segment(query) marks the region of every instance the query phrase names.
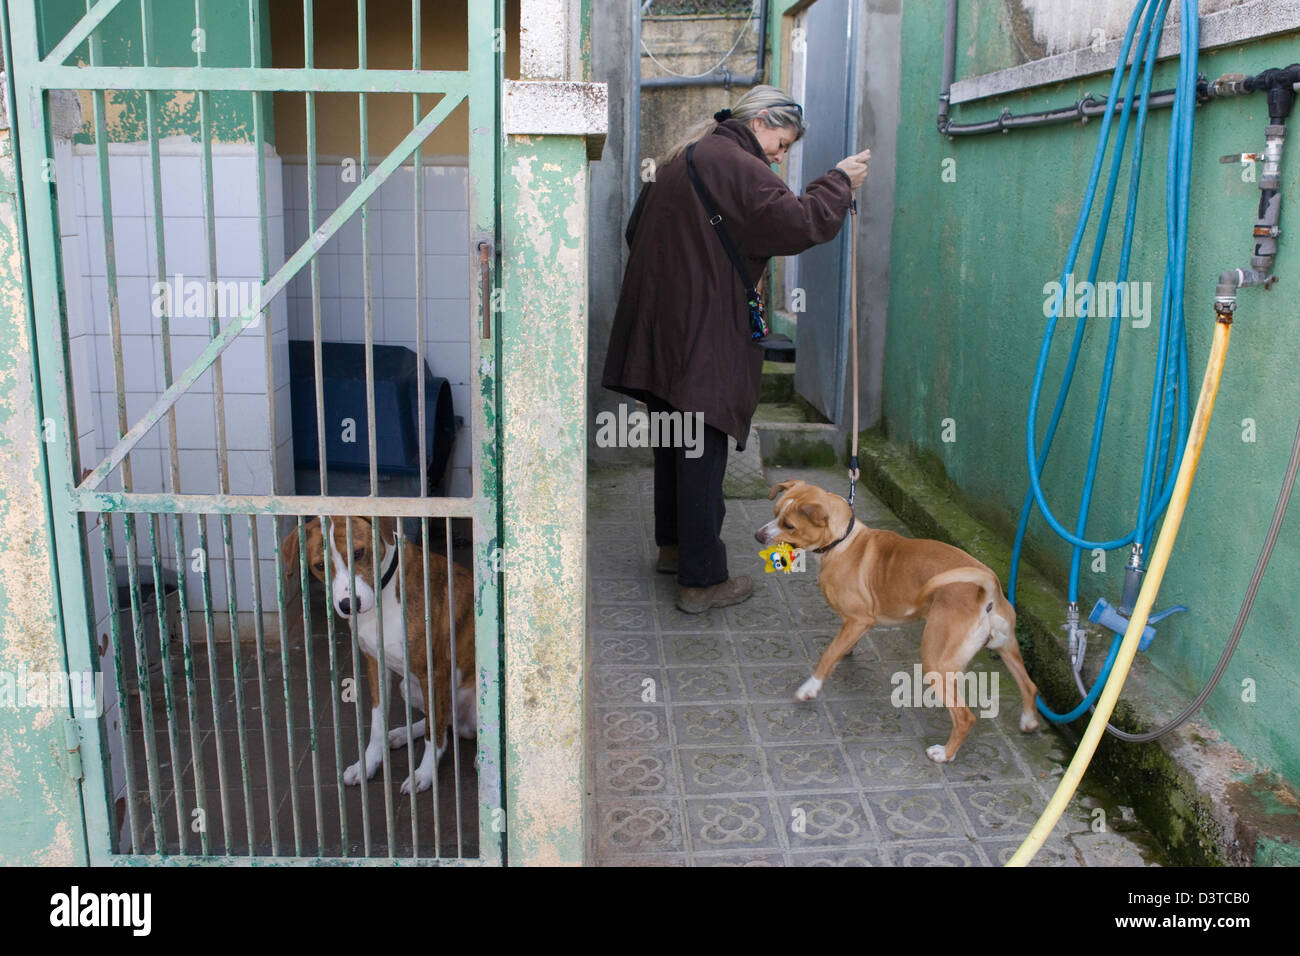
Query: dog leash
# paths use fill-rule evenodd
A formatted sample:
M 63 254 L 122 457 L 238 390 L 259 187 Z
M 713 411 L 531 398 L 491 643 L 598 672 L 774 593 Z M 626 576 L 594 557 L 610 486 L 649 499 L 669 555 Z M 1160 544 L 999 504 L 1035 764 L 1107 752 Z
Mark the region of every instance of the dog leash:
M 850 321 L 851 325 L 850 344 L 852 371 L 853 412 L 852 420 L 851 454 L 849 462 L 849 476 L 850 484 L 848 500 L 851 510 L 854 504 L 855 488 L 859 475 L 858 445 L 859 441 L 859 382 L 858 359 L 857 310 L 857 208 L 856 199 L 851 199 L 850 211 L 851 217 L 851 252 Z

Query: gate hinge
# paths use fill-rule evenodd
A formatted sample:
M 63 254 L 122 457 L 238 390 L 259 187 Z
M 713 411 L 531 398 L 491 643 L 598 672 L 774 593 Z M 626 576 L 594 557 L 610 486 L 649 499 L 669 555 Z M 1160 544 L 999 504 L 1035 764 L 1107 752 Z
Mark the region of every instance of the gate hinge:
M 84 778 L 81 753 L 81 738 L 78 721 L 73 718 L 66 718 L 65 723 L 65 747 L 67 755 L 66 771 L 74 781 L 80 781 Z

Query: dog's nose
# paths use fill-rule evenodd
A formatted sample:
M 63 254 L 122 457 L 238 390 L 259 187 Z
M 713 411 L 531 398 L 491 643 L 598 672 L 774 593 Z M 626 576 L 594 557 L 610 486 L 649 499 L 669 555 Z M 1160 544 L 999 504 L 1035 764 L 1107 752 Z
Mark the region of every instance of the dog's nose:
M 757 542 L 761 544 L 766 542 L 765 541 L 762 527 L 757 531 L 756 531 L 754 536 Z
M 339 611 L 345 616 L 351 615 L 351 602 L 349 598 L 344 598 L 339 601 Z

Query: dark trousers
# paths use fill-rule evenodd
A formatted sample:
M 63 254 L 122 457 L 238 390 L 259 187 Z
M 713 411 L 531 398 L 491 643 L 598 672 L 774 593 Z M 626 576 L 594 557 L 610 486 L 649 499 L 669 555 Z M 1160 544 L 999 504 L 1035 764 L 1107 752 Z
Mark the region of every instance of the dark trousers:
M 690 458 L 685 452 L 698 453 L 700 448 L 660 447 L 653 449 L 655 466 L 654 478 L 655 539 L 659 546 L 679 545 L 678 583 L 685 587 L 709 587 L 728 580 L 726 548 L 720 537 L 725 511 L 722 486 L 729 449 L 728 436 L 714 427 L 703 425 L 702 453 Z M 675 411 L 672 407 L 656 398 L 646 400 L 650 413 Z

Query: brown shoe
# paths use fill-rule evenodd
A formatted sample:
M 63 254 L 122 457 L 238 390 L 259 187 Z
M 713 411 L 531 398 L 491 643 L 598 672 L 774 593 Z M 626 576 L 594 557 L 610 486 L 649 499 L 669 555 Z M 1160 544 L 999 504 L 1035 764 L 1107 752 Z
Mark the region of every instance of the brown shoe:
M 699 588 L 681 587 L 677 607 L 684 612 L 692 614 L 699 614 L 711 608 L 718 608 L 738 604 L 750 597 L 753 591 L 753 581 L 747 576 L 740 576 L 711 587 Z
M 670 574 L 676 574 L 678 570 L 679 554 L 679 545 L 665 545 L 659 547 L 659 555 L 656 569 L 659 573 Z

